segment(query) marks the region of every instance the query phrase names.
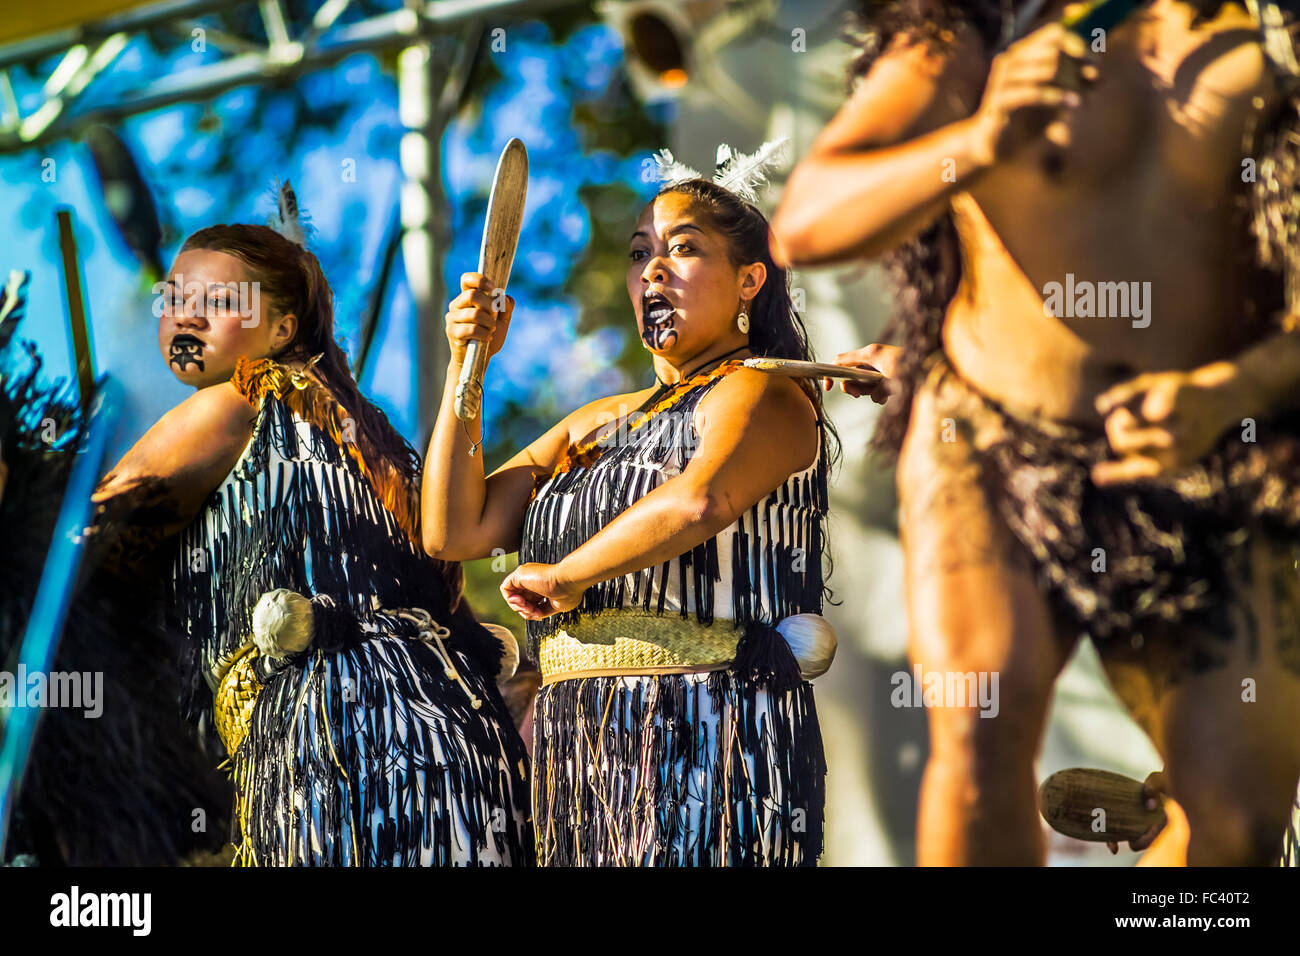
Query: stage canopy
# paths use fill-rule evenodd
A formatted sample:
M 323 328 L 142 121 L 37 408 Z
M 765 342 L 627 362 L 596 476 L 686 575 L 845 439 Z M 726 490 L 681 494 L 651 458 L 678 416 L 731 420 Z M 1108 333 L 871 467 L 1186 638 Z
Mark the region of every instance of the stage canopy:
M 82 24 L 106 18 L 132 9 L 149 5 L 157 0 L 65 0 L 56 4 L 14 4 L 7 9 L 5 17 L 0 20 L 0 45 L 6 44 L 57 31 L 76 28 Z

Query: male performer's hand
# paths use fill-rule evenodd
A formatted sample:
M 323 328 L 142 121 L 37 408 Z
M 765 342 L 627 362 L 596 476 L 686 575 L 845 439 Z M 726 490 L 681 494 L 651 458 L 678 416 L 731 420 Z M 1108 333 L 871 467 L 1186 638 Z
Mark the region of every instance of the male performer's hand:
M 974 116 L 986 166 L 1007 158 L 1027 145 L 1038 140 L 1047 132 L 1050 139 L 1060 142 L 1066 134 L 1058 129 L 1050 129 L 1063 110 L 1081 106 L 1083 87 L 1095 82 L 1100 73 L 1086 40 L 1057 23 L 1040 28 L 1011 45 L 993 60 L 982 101 Z
M 855 397 L 870 396 L 876 404 L 885 404 L 890 394 L 890 379 L 894 378 L 901 351 L 898 347 L 878 344 L 872 344 L 856 350 L 838 354 L 832 364 L 855 368 L 862 368 L 881 372 L 886 377 L 873 385 L 844 379 L 839 380 L 841 390 Z M 826 377 L 823 381 L 824 390 L 831 390 L 834 380 Z
M 526 620 L 539 620 L 576 607 L 586 589 L 571 582 L 563 581 L 557 573 L 558 565 L 541 563 L 524 563 L 511 572 L 501 586 L 500 590 L 508 605 Z
M 1160 771 L 1149 774 L 1143 784 L 1141 796 L 1145 810 L 1155 810 L 1165 798 L 1168 792 L 1167 782 L 1164 772 Z M 1147 831 L 1129 842 L 1130 849 L 1136 853 L 1149 847 L 1164 827 L 1166 823 L 1158 823 L 1152 825 Z M 1107 841 L 1107 845 L 1110 849 L 1113 855 L 1118 853 L 1120 843 Z
M 1111 447 L 1120 460 L 1097 463 L 1092 470 L 1092 480 L 1099 486 L 1116 485 L 1175 473 L 1196 462 L 1211 451 L 1228 428 L 1240 421 L 1238 404 L 1230 399 L 1229 385 L 1236 371 L 1225 361 L 1187 372 L 1179 371 L 1146 373 L 1108 389 L 1096 398 L 1095 407 L 1105 419 L 1105 428 Z
M 502 292 L 499 296 L 492 282 L 480 273 L 468 272 L 461 275 L 461 293 L 449 303 L 446 315 L 446 332 L 451 351 L 453 364 L 462 365 L 469 341 L 476 340 L 488 343 L 488 357 L 495 355 L 503 346 L 515 303 L 513 298 Z

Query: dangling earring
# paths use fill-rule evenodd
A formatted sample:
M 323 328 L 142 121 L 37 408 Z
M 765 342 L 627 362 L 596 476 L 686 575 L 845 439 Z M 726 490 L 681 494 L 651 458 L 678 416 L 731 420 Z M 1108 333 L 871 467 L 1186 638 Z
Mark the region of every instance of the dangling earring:
M 737 321 L 739 329 L 742 334 L 747 334 L 749 330 L 749 318 L 747 312 L 742 308 L 737 318 Z

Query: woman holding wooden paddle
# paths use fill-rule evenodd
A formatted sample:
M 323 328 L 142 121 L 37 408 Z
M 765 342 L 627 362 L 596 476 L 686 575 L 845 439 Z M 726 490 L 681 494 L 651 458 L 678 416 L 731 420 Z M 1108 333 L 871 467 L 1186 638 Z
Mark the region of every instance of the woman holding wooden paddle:
M 770 261 L 767 221 L 753 204 L 753 185 L 776 149 L 769 144 L 750 158 L 726 150 L 713 180 L 659 157 L 666 184 L 641 215 L 629 240 L 627 286 L 639 336 L 650 355 L 656 385 L 592 402 L 574 411 L 488 476 L 472 451 L 479 425 L 456 421 L 454 388 L 470 342 L 483 342 L 494 355 L 505 343 L 514 302 L 495 295 L 491 277 L 467 272 L 446 316 L 452 357 L 447 389 L 429 449 L 422 500 L 425 549 L 443 560 L 469 560 L 518 549 L 521 563 L 501 585 L 506 601 L 527 620 L 528 648 L 544 675 L 534 724 L 533 803 L 539 863 L 549 865 L 815 865 L 822 847 L 825 764 L 810 678 L 827 669 L 835 635 L 821 617 L 826 485 L 834 434 L 812 383 L 744 367 L 751 356 L 809 359 L 806 335 L 789 297 L 786 273 Z

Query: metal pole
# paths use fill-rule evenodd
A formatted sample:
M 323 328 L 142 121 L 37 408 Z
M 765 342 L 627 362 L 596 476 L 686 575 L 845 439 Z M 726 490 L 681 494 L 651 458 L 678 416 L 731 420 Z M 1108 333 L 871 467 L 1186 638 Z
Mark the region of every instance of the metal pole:
M 400 211 L 403 230 L 402 250 L 408 285 L 412 295 L 416 327 L 415 392 L 419 449 L 426 446 L 432 431 L 449 354 L 442 329 L 446 295 L 443 264 L 450 233 L 441 178 L 440 142 L 443 126 L 436 99 L 447 77 L 442 58 L 434 55 L 429 42 L 422 42 L 402 50 L 398 59 L 399 116 L 406 131 L 400 143 L 400 166 L 403 176 L 400 198 Z

